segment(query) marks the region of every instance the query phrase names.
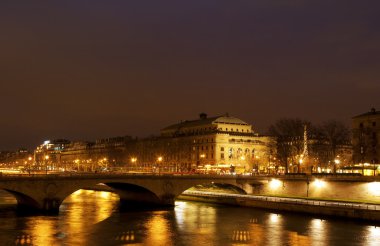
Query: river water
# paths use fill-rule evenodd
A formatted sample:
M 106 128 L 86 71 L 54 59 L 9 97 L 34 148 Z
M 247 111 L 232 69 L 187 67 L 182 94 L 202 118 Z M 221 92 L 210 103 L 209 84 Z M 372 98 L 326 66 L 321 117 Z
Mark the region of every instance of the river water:
M 4 191 L 0 191 L 0 245 L 136 245 L 168 246 L 173 245 L 296 245 L 380 245 L 380 228 L 368 223 L 339 219 L 322 219 L 305 215 L 276 213 L 250 208 L 244 208 L 183 201 L 177 201 L 174 209 L 155 211 L 120 211 L 118 207 L 118 196 L 112 193 L 105 192 L 80 190 L 66 199 L 60 208 L 59 216 L 22 216 L 15 213 L 16 202 L 12 196 Z

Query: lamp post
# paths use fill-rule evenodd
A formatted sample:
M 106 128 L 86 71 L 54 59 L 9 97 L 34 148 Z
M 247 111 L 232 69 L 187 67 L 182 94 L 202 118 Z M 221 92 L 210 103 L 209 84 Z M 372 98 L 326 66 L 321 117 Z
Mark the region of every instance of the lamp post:
M 136 161 L 137 163 L 137 158 L 133 157 L 131 159 L 132 167 L 136 168 L 135 169 L 136 171 L 137 167 L 135 167 Z M 133 169 L 134 168 L 132 168 L 132 169 Z
M 301 166 L 303 162 L 303 160 L 301 157 L 299 160 L 298 171 L 299 174 L 301 171 Z
M 46 176 L 48 173 L 48 164 L 49 156 L 47 155 L 45 155 L 45 166 Z
M 336 173 L 336 166 L 340 164 L 340 160 L 339 159 L 335 159 L 334 162 L 335 163 L 334 168 L 334 173 Z
M 160 156 L 157 158 L 157 164 L 158 172 L 160 175 L 161 165 L 163 158 L 164 157 Z

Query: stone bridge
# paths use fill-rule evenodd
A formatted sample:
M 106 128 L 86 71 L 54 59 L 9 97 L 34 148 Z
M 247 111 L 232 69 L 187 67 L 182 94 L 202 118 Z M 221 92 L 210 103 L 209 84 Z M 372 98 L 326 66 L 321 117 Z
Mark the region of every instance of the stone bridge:
M 91 188 L 99 184 L 104 184 L 110 187 L 119 195 L 121 205 L 132 206 L 173 206 L 176 198 L 189 188 L 203 184 L 221 184 L 235 186 L 240 193 L 260 195 L 274 195 L 294 197 L 324 198 L 373 202 L 380 203 L 380 176 L 370 177 L 339 175 L 291 175 L 269 176 L 253 176 L 187 175 L 164 175 L 142 174 L 78 174 L 76 175 L 41 175 L 29 176 L 25 175 L 15 176 L 0 175 L 0 188 L 14 195 L 17 200 L 19 208 L 23 211 L 31 211 L 35 210 L 56 213 L 64 199 L 79 189 Z
M 69 176 L 57 175 L 25 176 L 0 176 L 0 188 L 14 195 L 17 200 L 19 208 L 24 211 L 43 211 L 53 213 L 58 213 L 60 206 L 64 199 L 76 191 L 84 188 L 93 187 L 98 184 L 104 184 L 110 187 L 119 195 L 121 204 L 129 205 L 170 206 L 174 206 L 175 198 L 188 189 L 197 185 L 204 184 L 227 184 L 240 187 L 237 183 L 237 178 L 233 176 L 188 175 L 168 175 L 124 174 L 113 175 L 111 174 L 92 174 L 90 175 L 73 175 Z

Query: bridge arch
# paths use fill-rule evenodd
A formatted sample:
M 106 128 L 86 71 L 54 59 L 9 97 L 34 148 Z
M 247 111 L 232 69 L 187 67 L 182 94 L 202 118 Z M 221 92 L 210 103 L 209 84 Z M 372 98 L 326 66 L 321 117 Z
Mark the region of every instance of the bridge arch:
M 38 210 L 49 212 L 58 213 L 61 203 L 69 196 L 77 190 L 89 188 L 93 187 L 97 184 L 102 183 L 112 188 L 119 195 L 122 205 L 128 205 L 133 206 L 137 205 L 170 206 L 174 206 L 175 199 L 185 191 L 197 185 L 208 184 L 228 185 L 235 188 L 239 193 L 243 193 L 238 184 L 235 177 L 212 176 L 198 175 L 186 175 L 182 176 L 170 175 L 131 175 L 121 174 L 119 175 L 103 175 L 73 176 L 53 176 L 12 178 L 0 180 L 0 187 L 8 191 L 14 195 L 21 206 L 25 205 Z
M 27 195 L 20 192 L 14 191 L 15 190 L 3 189 L 6 191 L 12 195 L 13 195 L 17 202 L 17 205 L 19 209 L 25 211 L 27 207 L 28 209 L 32 208 L 36 208 L 39 207 L 39 203 L 34 199 L 30 196 Z
M 199 184 L 189 188 L 184 191 L 184 192 L 192 190 L 200 191 L 204 191 L 220 193 L 224 193 L 241 194 L 247 194 L 247 192 L 243 189 L 237 185 L 228 183 L 218 182 L 207 182 L 205 183 Z
M 152 191 L 142 186 L 130 183 L 118 182 L 106 182 L 104 184 L 112 188 L 114 193 L 118 194 L 120 198 L 120 206 L 124 208 L 132 207 L 132 208 L 141 206 L 148 207 L 162 204 L 161 203 L 160 198 Z

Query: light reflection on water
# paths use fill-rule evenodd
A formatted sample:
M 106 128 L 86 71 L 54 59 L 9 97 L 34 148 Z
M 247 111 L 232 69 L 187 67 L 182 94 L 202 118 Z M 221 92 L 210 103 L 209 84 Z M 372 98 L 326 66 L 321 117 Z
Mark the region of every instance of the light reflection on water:
M 380 228 L 368 224 L 350 221 L 314 218 L 310 216 L 274 213 L 248 208 L 243 208 L 179 201 L 177 201 L 174 209 L 155 211 L 129 211 L 120 212 L 118 208 L 119 197 L 113 193 L 81 190 L 67 198 L 60 208 L 60 216 L 38 216 L 20 217 L 15 212 L 15 202 L 10 194 L 0 191 L 0 245 L 158 245 L 283 245 L 380 245 Z

